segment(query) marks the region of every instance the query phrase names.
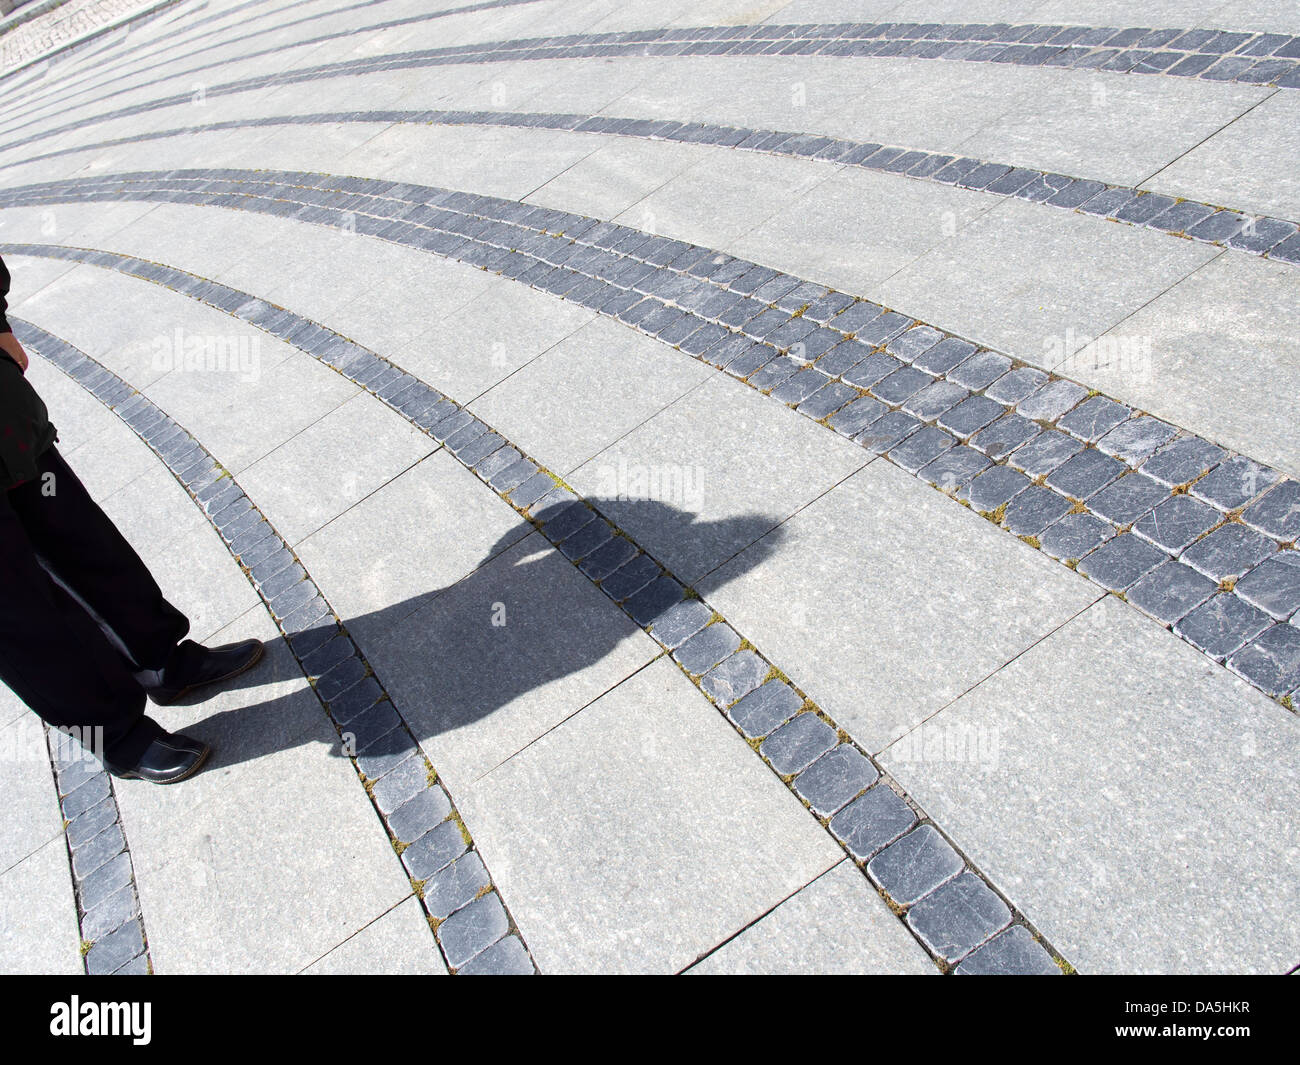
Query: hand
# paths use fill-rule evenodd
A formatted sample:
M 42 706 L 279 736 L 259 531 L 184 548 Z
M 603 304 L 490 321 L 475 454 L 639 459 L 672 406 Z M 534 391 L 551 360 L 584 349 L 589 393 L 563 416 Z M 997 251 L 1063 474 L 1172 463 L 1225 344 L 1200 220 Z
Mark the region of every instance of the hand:
M 28 357 L 23 348 L 13 333 L 2 333 L 0 337 L 0 352 L 9 357 L 18 365 L 21 371 L 25 373 L 29 364 Z

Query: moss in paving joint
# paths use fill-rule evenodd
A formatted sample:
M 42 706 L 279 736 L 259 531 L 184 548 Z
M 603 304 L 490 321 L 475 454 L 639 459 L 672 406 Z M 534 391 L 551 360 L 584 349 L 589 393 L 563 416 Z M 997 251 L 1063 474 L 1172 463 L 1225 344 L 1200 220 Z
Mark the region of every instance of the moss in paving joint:
M 1292 698 L 1290 695 L 1284 695 L 1279 700 L 1280 705 L 1289 711 L 1294 711 L 1294 706 Z
M 1081 501 L 1076 501 L 1071 508 L 1070 513 L 1078 514 L 1079 513 L 1087 513 L 1088 509 L 1085 503 Z
M 456 825 L 460 832 L 463 841 L 467 847 L 473 847 L 473 841 L 467 828 L 460 816 L 458 812 L 453 810 L 450 818 Z
M 763 683 L 767 683 L 768 681 L 777 680 L 789 685 L 791 684 L 789 677 L 785 674 L 776 666 L 770 665 L 769 669 L 764 678 Z
M 438 782 L 437 772 L 431 764 L 426 761 L 426 780 L 427 786 L 432 787 L 436 786 Z
M 747 650 L 757 653 L 757 649 L 747 638 L 741 637 L 738 650 L 742 651 Z
M 474 897 L 474 902 L 493 892 L 493 888 L 491 884 L 488 884 L 481 887 L 476 893 Z
M 1041 549 L 1041 544 L 1037 536 L 1029 535 L 1023 535 L 1019 537 L 1023 542 L 1036 549 Z
M 94 943 L 90 940 L 82 939 L 80 943 L 80 953 L 83 958 L 88 954 Z
M 1063 560 L 1065 566 L 1070 569 L 1076 571 L 1080 560 L 1076 558 Z
M 409 878 L 414 894 L 423 900 L 426 881 L 414 877 Z
M 1229 577 L 1220 581 L 1218 585 L 1218 590 L 1222 592 L 1232 592 L 1238 579 L 1234 577 Z
M 407 848 L 410 845 L 394 838 L 392 841 L 393 848 L 396 854 L 400 857 Z
M 1004 502 L 991 511 L 984 515 L 996 524 L 1001 525 L 1005 517 L 1008 505 L 1009 504 Z
M 1066 960 L 1059 956 L 1053 955 L 1053 960 L 1062 971 L 1063 975 L 1071 976 L 1078 975 L 1076 969 Z

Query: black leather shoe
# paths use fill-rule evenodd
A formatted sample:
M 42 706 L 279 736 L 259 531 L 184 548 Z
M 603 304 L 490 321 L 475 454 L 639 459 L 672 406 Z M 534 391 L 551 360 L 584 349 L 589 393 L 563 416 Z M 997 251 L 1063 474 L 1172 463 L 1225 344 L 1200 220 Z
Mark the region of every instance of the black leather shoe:
M 230 679 L 250 669 L 260 661 L 265 651 L 262 641 L 254 639 L 212 648 L 204 648 L 202 656 L 196 664 L 188 669 L 186 675 L 173 678 L 166 669 L 157 675 L 158 683 L 144 687 L 148 696 L 157 705 L 173 705 L 198 688 Z
M 150 744 L 135 766 L 127 768 L 106 762 L 106 767 L 112 775 L 125 779 L 140 779 L 159 784 L 169 784 L 178 782 L 192 776 L 200 769 L 210 752 L 210 748 L 207 744 L 181 734 L 164 733 Z

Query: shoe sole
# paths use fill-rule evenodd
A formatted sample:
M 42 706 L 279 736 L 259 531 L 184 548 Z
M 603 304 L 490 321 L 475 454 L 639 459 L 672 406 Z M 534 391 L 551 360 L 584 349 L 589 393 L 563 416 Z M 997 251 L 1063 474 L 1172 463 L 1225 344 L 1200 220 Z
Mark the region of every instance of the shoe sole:
M 142 776 L 133 770 L 119 772 L 109 769 L 110 775 L 124 780 L 137 779 L 160 785 L 169 785 L 183 781 L 195 775 L 205 764 L 211 752 L 210 745 L 205 744 L 193 764 L 180 773 L 168 778 L 150 778 Z
M 164 699 L 160 699 L 152 695 L 148 696 L 156 705 L 163 706 L 175 705 L 191 693 L 202 688 L 227 681 L 236 677 L 251 669 L 261 661 L 265 653 L 265 644 L 258 647 L 256 652 L 249 661 L 228 673 L 197 685 L 191 685 Z

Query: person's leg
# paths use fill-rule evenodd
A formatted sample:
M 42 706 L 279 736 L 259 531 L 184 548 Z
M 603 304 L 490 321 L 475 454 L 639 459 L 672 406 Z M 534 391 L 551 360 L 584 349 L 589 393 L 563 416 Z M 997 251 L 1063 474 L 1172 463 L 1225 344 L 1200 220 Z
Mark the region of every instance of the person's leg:
M 35 712 L 54 727 L 80 729 L 89 742 L 101 728 L 102 750 L 94 752 L 117 764 L 134 767 L 152 742 L 166 733 L 144 713 L 145 696 L 123 659 L 96 623 L 41 567 L 31 540 L 8 494 L 0 491 L 0 678 Z
M 38 461 L 39 477 L 10 491 L 11 503 L 46 567 L 100 618 L 121 642 L 135 671 L 188 670 L 202 650 L 186 638 L 190 621 L 167 600 L 138 554 L 90 495 L 55 447 L 49 448 Z

